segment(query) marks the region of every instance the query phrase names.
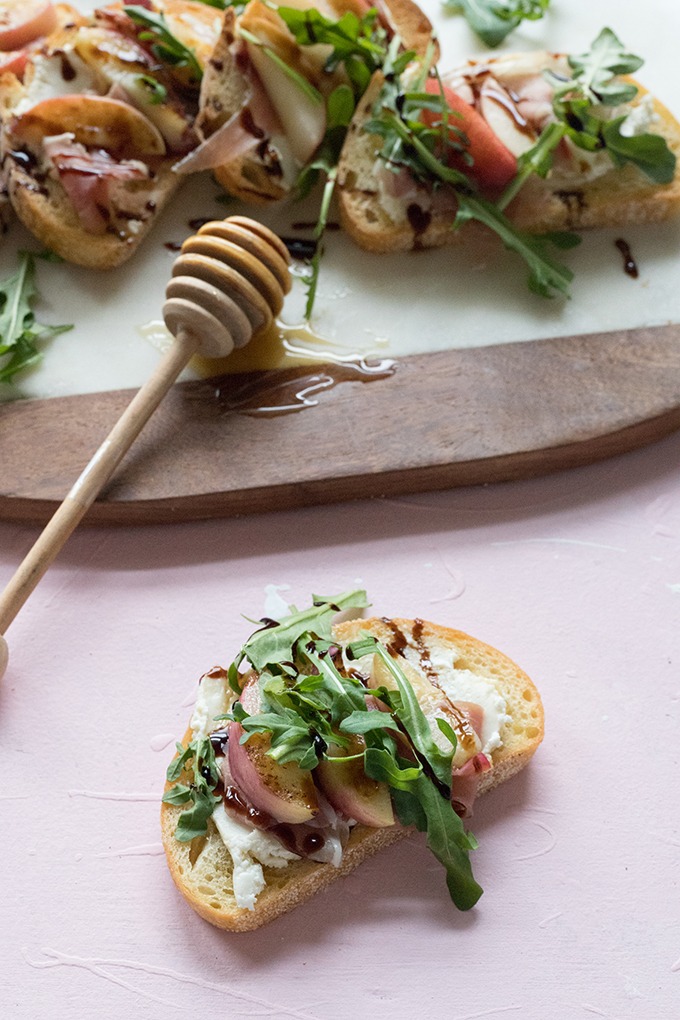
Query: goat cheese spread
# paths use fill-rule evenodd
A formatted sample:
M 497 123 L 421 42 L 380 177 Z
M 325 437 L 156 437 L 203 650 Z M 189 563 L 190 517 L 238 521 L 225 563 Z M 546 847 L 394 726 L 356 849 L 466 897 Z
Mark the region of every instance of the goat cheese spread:
M 229 711 L 230 699 L 225 676 L 206 674 L 200 680 L 197 697 L 190 725 L 194 737 L 204 738 L 216 728 L 215 718 Z
M 214 809 L 212 817 L 223 841 L 232 858 L 233 864 L 233 886 L 235 899 L 239 907 L 254 910 L 256 898 L 266 885 L 262 865 L 277 868 L 285 867 L 290 861 L 299 859 L 297 855 L 287 850 L 275 836 L 231 817 L 226 811 L 223 804 L 218 804 Z

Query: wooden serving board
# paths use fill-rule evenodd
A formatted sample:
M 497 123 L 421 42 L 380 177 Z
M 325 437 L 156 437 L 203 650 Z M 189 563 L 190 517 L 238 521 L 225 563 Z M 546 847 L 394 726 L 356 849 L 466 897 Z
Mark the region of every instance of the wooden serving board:
M 292 371 L 249 376 L 228 376 L 175 385 L 86 519 L 91 522 L 130 524 L 179 521 L 292 508 L 351 499 L 383 496 L 528 477 L 580 465 L 631 450 L 680 428 L 680 326 L 665 326 L 410 356 L 399 360 L 392 375 L 368 381 L 368 375 L 331 380 L 336 370 L 330 365 L 325 381 L 335 383 L 317 395 L 318 404 L 295 413 L 254 414 L 272 393 L 311 392 L 319 381 Z M 0 516 L 5 519 L 44 522 L 52 513 L 131 398 L 130 390 L 7 404 L 0 408 Z M 313 369 L 323 385 L 324 368 Z M 253 393 L 250 406 L 242 394 Z

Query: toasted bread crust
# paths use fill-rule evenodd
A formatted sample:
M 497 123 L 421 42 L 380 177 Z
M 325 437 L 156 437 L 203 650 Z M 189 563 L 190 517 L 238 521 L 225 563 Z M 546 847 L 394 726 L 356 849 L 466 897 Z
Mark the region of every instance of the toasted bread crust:
M 26 228 L 43 244 L 69 262 L 89 268 L 107 270 L 121 265 L 134 253 L 180 185 L 182 179 L 171 171 L 177 156 L 168 156 L 150 166 L 149 179 L 129 181 L 121 191 L 121 200 L 112 211 L 108 226 L 103 234 L 86 230 L 56 173 L 45 166 L 38 146 L 27 155 L 23 141 L 13 138 L 14 110 L 25 98 L 27 88 L 12 74 L 0 75 L 0 123 L 2 127 L 2 193 Z M 191 44 L 201 62 L 206 60 L 219 31 L 221 12 L 195 0 L 157 0 L 157 4 L 167 17 L 174 33 Z M 93 25 L 93 19 L 66 5 L 58 5 L 59 23 L 57 29 L 43 41 L 46 52 L 58 54 L 64 41 L 76 27 Z M 13 148 L 19 149 L 24 159 L 14 158 Z M 125 199 L 134 199 L 126 210 Z
M 251 930 L 266 924 L 312 897 L 339 878 L 348 874 L 371 855 L 409 835 L 412 831 L 399 825 L 381 829 L 358 825 L 353 828 L 339 868 L 303 859 L 291 862 L 284 869 L 264 868 L 266 884 L 252 911 L 237 906 L 231 890 L 232 860 L 212 821 L 202 850 L 193 864 L 190 845 L 179 843 L 173 836 L 182 808 L 163 803 L 161 813 L 162 838 L 172 878 L 182 894 L 201 917 L 218 927 L 233 931 Z M 526 765 L 540 744 L 544 730 L 543 709 L 538 691 L 523 671 L 503 653 L 459 631 L 424 622 L 417 641 L 442 643 L 454 654 L 457 668 L 472 670 L 491 680 L 505 695 L 512 722 L 505 724 L 501 733 L 503 745 L 492 754 L 493 768 L 481 778 L 480 793 L 489 791 L 516 773 Z M 393 632 L 384 620 L 371 619 L 345 622 L 334 629 L 338 642 L 347 643 L 367 631 L 388 644 Z M 394 619 L 394 623 L 414 647 L 413 629 L 415 620 Z
M 653 100 L 653 107 L 658 120 L 655 131 L 664 137 L 677 159 L 674 181 L 664 185 L 657 185 L 631 164 L 612 169 L 593 179 L 566 185 L 555 179 L 530 178 L 505 212 L 516 228 L 532 233 L 662 222 L 680 212 L 680 124 L 659 100 Z M 432 193 L 427 187 L 414 187 L 407 203 L 385 201 L 375 176 L 375 163 L 383 140 L 362 130 L 383 85 L 382 75 L 376 74 L 359 107 L 350 126 L 338 169 L 338 204 L 341 226 L 361 248 L 377 253 L 402 252 L 459 243 L 468 232 L 482 228 L 472 222 L 460 230 L 452 230 L 456 212 L 454 202 L 445 208 L 432 208 Z M 647 91 L 636 82 L 640 99 Z
M 25 227 L 45 246 L 70 263 L 97 270 L 112 269 L 124 263 L 134 252 L 153 226 L 161 210 L 166 206 L 181 182 L 172 171 L 172 161 L 165 162 L 150 182 L 140 182 L 148 197 L 149 211 L 144 221 L 136 221 L 140 228 L 134 233 L 116 233 L 94 234 L 83 229 L 73 206 L 57 180 L 47 179 L 38 184 L 32 175 L 10 159 L 7 163 L 7 187 L 10 203 Z

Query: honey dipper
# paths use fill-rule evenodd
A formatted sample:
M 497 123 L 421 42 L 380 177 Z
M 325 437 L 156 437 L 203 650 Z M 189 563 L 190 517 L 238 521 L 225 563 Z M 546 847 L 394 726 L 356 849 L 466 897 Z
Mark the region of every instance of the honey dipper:
M 224 357 L 248 343 L 252 336 L 269 326 L 282 307 L 284 296 L 290 289 L 289 258 L 283 242 L 265 227 L 245 217 L 235 216 L 206 224 L 184 243 L 172 271 L 172 278 L 167 287 L 162 317 L 175 340 L 147 382 L 143 385 L 83 471 L 18 568 L 0 598 L 0 677 L 5 673 L 9 650 L 3 635 L 169 389 L 193 356 L 199 354 L 209 358 Z

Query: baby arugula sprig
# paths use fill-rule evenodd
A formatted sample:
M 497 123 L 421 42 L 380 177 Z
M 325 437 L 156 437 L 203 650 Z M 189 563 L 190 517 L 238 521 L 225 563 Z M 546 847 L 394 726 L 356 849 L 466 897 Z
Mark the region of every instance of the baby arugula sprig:
M 453 809 L 450 798 L 452 758 L 456 747 L 456 734 L 445 719 L 436 720 L 450 748 L 443 751 L 434 740 L 429 723 L 404 672 L 383 645 L 368 633 L 341 652 L 332 639 L 332 621 L 340 610 L 364 608 L 368 603 L 364 591 L 354 591 L 330 598 L 314 597 L 310 609 L 296 611 L 279 621 L 269 620 L 247 640 L 229 670 L 230 684 L 239 694 L 248 672 L 240 672 L 245 660 L 258 672 L 263 711 L 249 716 L 238 698 L 227 718 L 241 723 L 246 742 L 254 732 L 269 735 L 271 756 L 281 763 L 295 761 L 302 769 L 312 769 L 323 759 L 337 761 L 361 758 L 367 776 L 389 785 L 398 820 L 426 832 L 428 846 L 445 868 L 450 897 L 461 910 L 474 906 L 482 892 L 473 876 L 468 853 L 478 845 Z M 183 841 L 203 833 L 212 808 L 217 779 L 208 739 L 204 738 L 181 750 L 167 776 L 174 783 L 190 768 L 194 784 L 173 787 L 164 799 L 177 805 L 193 801 L 187 822 L 177 834 Z M 378 656 L 394 681 L 394 689 L 365 687 L 364 679 L 350 664 L 367 656 Z M 365 704 L 368 693 L 378 697 L 388 711 L 369 710 Z M 205 816 L 202 829 L 196 825 L 197 816 Z M 408 758 L 403 757 L 404 741 L 410 750 Z
M 443 5 L 445 11 L 452 14 L 462 14 L 471 28 L 488 47 L 497 47 L 523 20 L 539 20 L 545 15 L 551 0 L 444 0 Z
M 631 162 L 657 184 L 669 183 L 674 178 L 676 159 L 663 137 L 649 132 L 635 133 L 622 130 L 630 111 L 619 112 L 618 108 L 629 103 L 636 97 L 638 89 L 633 83 L 620 78 L 634 72 L 644 63 L 642 58 L 629 52 L 611 29 L 604 27 L 586 54 L 568 56 L 572 77 L 566 80 L 549 70 L 545 75 L 554 87 L 553 111 L 564 135 L 580 148 L 591 152 L 606 151 L 616 167 Z
M 37 322 L 32 307 L 38 296 L 35 277 L 35 255 L 23 251 L 19 257 L 19 268 L 0 281 L 0 383 L 12 383 L 21 372 L 36 365 L 43 356 L 38 346 L 41 342 L 72 329 L 72 325 L 49 326 Z
M 162 62 L 176 68 L 185 68 L 193 85 L 199 85 L 202 78 L 203 71 L 193 49 L 184 45 L 172 31 L 162 12 L 157 13 L 141 5 L 132 4 L 123 7 L 123 12 L 140 28 L 139 39 L 143 42 L 149 43 L 155 57 Z

